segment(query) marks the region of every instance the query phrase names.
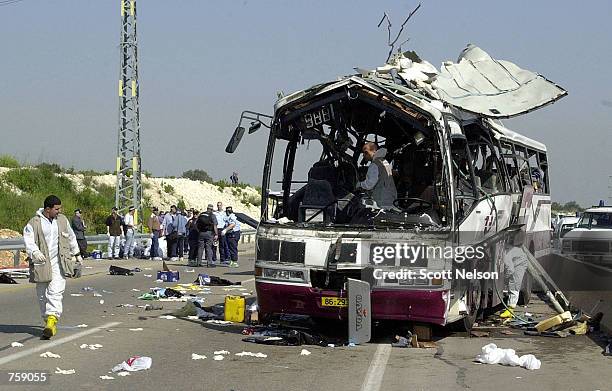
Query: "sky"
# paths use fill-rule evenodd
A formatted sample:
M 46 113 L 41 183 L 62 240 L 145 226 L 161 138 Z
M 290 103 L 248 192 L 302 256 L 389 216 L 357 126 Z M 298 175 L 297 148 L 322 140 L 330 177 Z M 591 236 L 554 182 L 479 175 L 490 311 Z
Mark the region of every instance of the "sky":
M 354 72 L 353 67 L 370 69 L 383 64 L 387 54 L 386 29 L 376 27 L 384 12 L 388 13 L 395 28 L 416 5 L 417 1 L 323 1 L 241 0 L 237 1 L 177 0 L 138 0 L 138 20 L 142 169 L 160 176 L 178 176 L 186 170 L 200 168 L 219 180 L 238 170 L 241 181 L 260 185 L 267 134 L 263 130 L 245 137 L 235 156 L 223 152 L 243 109 L 272 113 L 278 90 L 289 93 Z M 603 0 L 580 3 L 565 1 L 443 1 L 423 0 L 421 8 L 408 24 L 403 35 L 411 40 L 402 48 L 413 50 L 438 68 L 443 60 L 455 60 L 467 43 L 475 43 L 496 58 L 508 60 L 543 75 L 568 90 L 569 95 L 554 104 L 518 118 L 504 121 L 506 126 L 548 145 L 552 196 L 558 202 L 575 200 L 586 206 L 610 197 L 612 101 L 611 43 L 612 33 L 612 2 Z M 114 170 L 117 149 L 120 0 L 25 0 L 0 6 L 0 154 L 10 154 L 28 163 L 53 162 L 79 169 Z

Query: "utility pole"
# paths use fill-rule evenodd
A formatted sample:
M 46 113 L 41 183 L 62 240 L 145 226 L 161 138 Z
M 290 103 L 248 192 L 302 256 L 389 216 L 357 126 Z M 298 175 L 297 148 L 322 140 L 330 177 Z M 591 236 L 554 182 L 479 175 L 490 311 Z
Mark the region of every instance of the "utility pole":
M 136 21 L 136 0 L 121 0 L 121 27 L 120 50 L 121 61 L 119 86 L 118 90 L 120 103 L 119 108 L 118 147 L 116 166 L 117 178 L 115 205 L 124 216 L 131 206 L 135 206 L 135 225 L 141 228 L 142 214 L 142 195 L 140 141 L 139 96 Z

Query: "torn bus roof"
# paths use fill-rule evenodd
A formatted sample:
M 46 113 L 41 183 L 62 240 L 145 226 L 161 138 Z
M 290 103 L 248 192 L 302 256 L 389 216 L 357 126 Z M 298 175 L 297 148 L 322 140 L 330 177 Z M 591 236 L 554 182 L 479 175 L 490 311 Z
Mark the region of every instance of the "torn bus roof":
M 567 94 L 565 90 L 540 75 L 522 69 L 510 62 L 491 58 L 486 52 L 471 44 L 461 53 L 458 63 L 444 62 L 441 71 L 432 84 L 440 99 L 454 106 L 470 112 L 493 118 L 506 118 L 523 114 L 554 102 Z
M 523 69 L 508 61 L 493 59 L 483 50 L 471 44 L 461 52 L 458 63 L 446 62 L 442 65 L 440 72 L 428 62 L 408 53 L 398 53 L 390 59 L 388 63 L 371 71 L 357 69 L 359 74 L 342 78 L 338 81 L 320 84 L 279 99 L 275 105 L 275 111 L 336 89 L 358 85 L 419 105 L 423 100 L 430 103 L 443 102 L 467 113 L 490 118 L 508 118 L 526 113 L 552 103 L 566 95 L 567 91 L 540 75 Z

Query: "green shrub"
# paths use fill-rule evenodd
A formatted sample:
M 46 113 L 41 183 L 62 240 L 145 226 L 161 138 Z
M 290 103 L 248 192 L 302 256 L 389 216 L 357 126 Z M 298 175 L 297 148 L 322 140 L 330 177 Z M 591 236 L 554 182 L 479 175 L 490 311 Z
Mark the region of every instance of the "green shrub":
M 174 194 L 174 190 L 175 191 L 172 185 L 168 184 L 164 184 L 163 187 L 164 192 L 168 194 Z
M 243 194 L 243 195 L 241 199 L 242 203 L 246 204 L 250 204 L 256 206 L 261 206 L 261 196 L 258 194 Z
M 214 183 L 212 178 L 206 171 L 199 169 L 193 169 L 195 170 L 190 170 L 183 172 L 182 177 L 185 178 L 193 180 L 206 182 L 210 183 Z
M 20 164 L 18 160 L 13 157 L 9 155 L 0 155 L 0 167 L 13 168 L 19 168 Z
M 42 170 L 46 170 L 50 172 L 56 173 L 61 173 L 64 171 L 61 166 L 55 163 L 51 163 L 43 162 L 39 164 L 34 167 L 41 169 Z

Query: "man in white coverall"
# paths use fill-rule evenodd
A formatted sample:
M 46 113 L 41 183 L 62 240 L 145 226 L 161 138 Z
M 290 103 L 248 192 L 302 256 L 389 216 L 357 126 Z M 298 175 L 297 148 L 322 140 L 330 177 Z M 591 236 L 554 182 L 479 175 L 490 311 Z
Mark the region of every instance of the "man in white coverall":
M 37 296 L 39 301 L 41 315 L 45 322 L 42 339 L 48 339 L 55 335 L 57 330 L 56 324 L 62 313 L 62 303 L 66 282 L 65 277 L 74 277 L 82 261 L 76 237 L 66 216 L 61 213 L 61 201 L 57 196 L 51 195 L 44 200 L 44 207 L 38 210 L 25 227 L 23 236 L 29 261 L 30 275 L 30 282 L 36 283 Z
M 507 310 L 500 314 L 501 318 L 514 318 L 514 310 L 517 305 L 524 275 L 528 267 L 528 259 L 522 247 L 525 241 L 525 231 L 519 230 L 509 237 L 507 243 L 503 260 L 504 260 L 505 274 L 508 279 L 508 290 L 509 294 Z

